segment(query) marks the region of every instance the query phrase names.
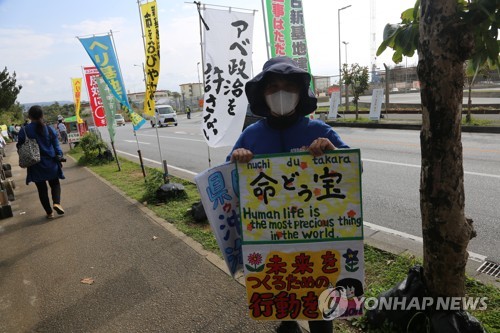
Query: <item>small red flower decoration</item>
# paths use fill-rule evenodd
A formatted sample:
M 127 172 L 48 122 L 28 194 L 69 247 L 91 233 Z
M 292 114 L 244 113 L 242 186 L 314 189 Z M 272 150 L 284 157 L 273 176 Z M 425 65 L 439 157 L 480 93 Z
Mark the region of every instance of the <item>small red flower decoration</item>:
M 302 162 L 301 161 L 300 166 L 303 170 L 307 168 L 308 166 L 307 162 Z
M 352 218 L 352 217 L 356 216 L 356 212 L 352 210 L 351 210 L 347 213 L 348 217 Z
M 262 255 L 259 253 L 255 252 L 250 254 L 249 254 L 247 259 L 249 263 L 255 266 L 261 264 L 262 262 Z
M 247 229 L 248 231 L 252 231 L 253 229 L 252 224 L 250 223 L 248 224 L 247 225 Z

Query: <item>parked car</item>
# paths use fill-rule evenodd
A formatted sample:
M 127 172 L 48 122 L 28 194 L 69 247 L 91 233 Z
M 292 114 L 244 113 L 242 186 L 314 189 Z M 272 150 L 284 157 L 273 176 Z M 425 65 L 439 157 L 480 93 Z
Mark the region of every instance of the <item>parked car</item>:
M 115 114 L 115 124 L 118 126 L 125 126 L 126 123 L 124 118 L 122 114 Z
M 158 126 L 161 127 L 171 125 L 177 126 L 178 124 L 176 111 L 169 105 L 155 105 L 155 117 L 150 117 L 150 122 L 152 127 Z

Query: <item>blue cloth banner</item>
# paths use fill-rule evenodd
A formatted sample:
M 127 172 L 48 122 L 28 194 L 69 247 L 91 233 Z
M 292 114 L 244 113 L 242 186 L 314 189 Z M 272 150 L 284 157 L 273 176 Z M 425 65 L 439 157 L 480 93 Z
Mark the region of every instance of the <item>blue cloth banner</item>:
M 109 88 L 111 92 L 120 103 L 126 107 L 133 124 L 134 130 L 137 130 L 147 122 L 139 115 L 133 111 L 129 103 L 126 93 L 117 59 L 110 36 L 111 35 L 104 35 L 102 36 L 96 36 L 85 38 L 78 38 Z

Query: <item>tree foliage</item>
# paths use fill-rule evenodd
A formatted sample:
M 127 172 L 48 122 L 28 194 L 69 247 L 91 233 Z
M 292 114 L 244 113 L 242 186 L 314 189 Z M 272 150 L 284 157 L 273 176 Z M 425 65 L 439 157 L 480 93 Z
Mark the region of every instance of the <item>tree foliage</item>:
M 9 73 L 6 66 L 0 74 L 0 111 L 5 111 L 12 107 L 15 103 L 18 95 L 22 89 L 22 85 L 16 85 L 17 81 L 15 71 L 11 76 Z
M 76 115 L 75 114 L 75 108 L 74 104 L 67 104 L 61 105 L 57 102 L 54 103 L 50 105 L 44 106 L 42 106 L 42 108 L 44 113 L 44 117 L 47 122 L 53 122 L 57 121 L 57 116 L 60 115 L 64 117 L 64 118 L 72 116 Z
M 350 87 L 351 91 L 353 95 L 353 103 L 355 104 L 356 112 L 356 119 L 358 119 L 358 103 L 360 95 L 364 93 L 368 89 L 369 85 L 369 80 L 368 67 L 365 66 L 363 67 L 356 63 L 357 64 L 351 64 L 351 67 L 349 69 L 347 64 L 343 64 L 342 71 L 342 80 L 345 85 Z
M 466 58 L 470 59 L 470 66 L 475 69 L 487 63 L 490 68 L 500 68 L 500 58 L 499 54 L 500 46 L 500 41 L 498 40 L 498 30 L 500 27 L 500 0 L 473 0 L 469 1 L 461 0 L 457 0 L 458 8 L 457 15 L 452 22 L 448 23 L 450 29 L 466 30 L 472 32 L 473 40 L 463 39 L 462 44 L 473 43 L 473 52 Z M 401 14 L 401 23 L 395 24 L 387 24 L 384 30 L 383 41 L 377 51 L 377 56 L 384 52 L 387 47 L 391 47 L 394 51 L 392 59 L 396 64 L 403 60 L 403 55 L 409 57 L 413 56 L 418 47 L 419 37 L 419 27 L 420 7 L 421 1 L 417 0 L 414 7 L 408 9 Z M 464 45 L 463 50 L 469 50 L 468 45 Z

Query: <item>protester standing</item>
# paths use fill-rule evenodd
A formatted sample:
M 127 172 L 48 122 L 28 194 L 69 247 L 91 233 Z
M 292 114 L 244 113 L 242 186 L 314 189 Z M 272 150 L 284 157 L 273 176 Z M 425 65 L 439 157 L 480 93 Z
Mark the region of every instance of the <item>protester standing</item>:
M 42 107 L 36 105 L 29 108 L 28 115 L 31 123 L 23 127 L 19 133 L 17 146 L 18 148 L 25 142 L 26 138 L 36 139 L 40 149 L 40 153 L 41 161 L 27 168 L 26 184 L 34 182 L 38 191 L 40 201 L 46 213 L 47 219 L 54 219 L 54 210 L 60 215 L 64 214 L 64 210 L 61 204 L 61 188 L 59 179 L 65 179 L 62 168 L 63 153 L 59 144 L 56 131 L 52 128 L 44 123 Z M 47 181 L 51 189 L 51 195 L 53 204 L 51 207 L 48 191 Z
M 18 133 L 15 128 L 14 124 L 10 124 L 12 125 L 9 125 L 8 130 L 9 137 L 15 142 L 17 142 L 17 139 Z
M 325 151 L 340 148 L 349 148 L 332 128 L 323 122 L 316 120 L 311 120 L 306 116 L 314 111 L 317 106 L 317 100 L 310 88 L 311 75 L 303 70 L 291 59 L 287 57 L 277 57 L 267 61 L 264 65 L 263 71 L 245 84 L 245 91 L 252 112 L 265 118 L 247 127 L 240 136 L 227 159 L 231 161 L 246 163 L 250 161 L 255 154 L 268 154 L 303 151 L 308 151 L 315 156 L 321 156 Z M 333 333 L 333 321 L 309 321 L 310 333 Z M 283 321 L 277 329 L 278 333 L 292 333 L 301 332 L 300 326 L 294 321 Z
M 64 123 L 63 122 L 63 118 L 61 117 L 59 118 L 58 116 L 58 122 L 57 126 L 61 139 L 62 143 L 65 144 L 68 142 L 67 129 Z

